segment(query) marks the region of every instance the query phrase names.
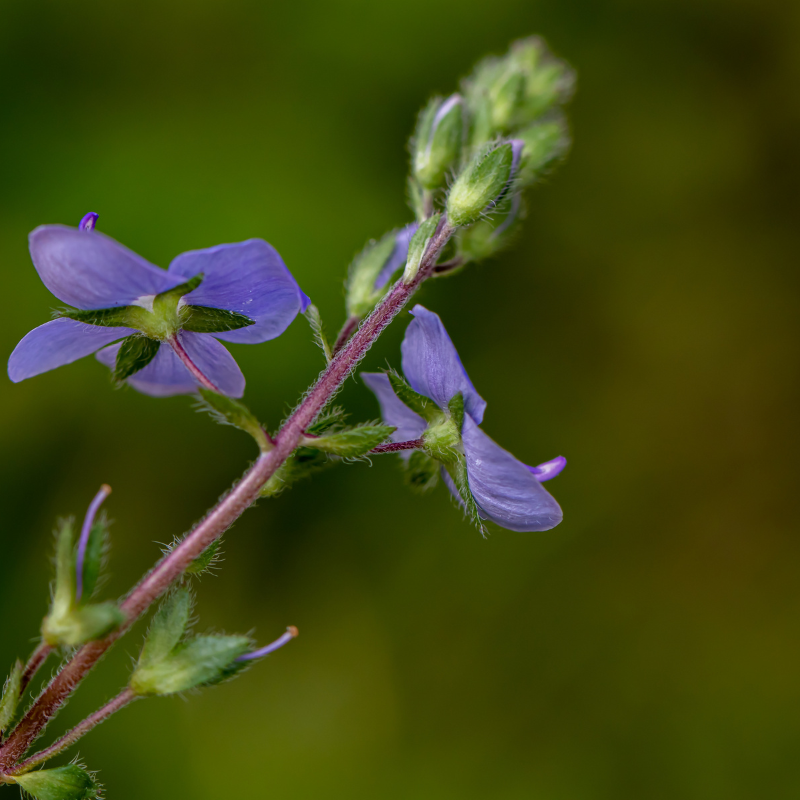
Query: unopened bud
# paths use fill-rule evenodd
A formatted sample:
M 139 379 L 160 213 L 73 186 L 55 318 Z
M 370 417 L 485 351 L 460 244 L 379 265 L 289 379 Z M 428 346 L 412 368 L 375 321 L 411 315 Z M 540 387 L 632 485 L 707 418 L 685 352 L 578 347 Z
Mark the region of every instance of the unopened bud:
M 407 284 L 411 283 L 417 275 L 429 244 L 437 229 L 442 215 L 437 212 L 420 224 L 416 232 L 410 241 L 405 269 L 403 275 L 403 281 Z
M 521 184 L 530 184 L 551 164 L 564 156 L 570 145 L 569 136 L 566 129 L 566 125 L 559 119 L 533 125 L 517 134 L 524 143 L 518 178 Z
M 432 100 L 421 115 L 414 139 L 413 156 L 413 172 L 420 185 L 427 190 L 435 190 L 445 183 L 447 173 L 457 162 L 460 156 L 463 138 L 463 99 L 458 93 L 443 101 L 439 97 Z
M 458 177 L 450 190 L 447 201 L 447 216 L 450 224 L 459 227 L 470 224 L 478 220 L 486 209 L 495 206 L 506 194 L 516 174 L 524 144 L 521 140 L 514 140 L 502 144 L 490 146 L 476 156 L 465 168 Z
M 19 775 L 9 776 L 10 780 L 17 784 L 29 795 L 38 800 L 93 800 L 99 796 L 100 787 L 89 773 L 76 764 L 71 764 L 66 766 L 53 769 L 41 770 L 35 770 Z

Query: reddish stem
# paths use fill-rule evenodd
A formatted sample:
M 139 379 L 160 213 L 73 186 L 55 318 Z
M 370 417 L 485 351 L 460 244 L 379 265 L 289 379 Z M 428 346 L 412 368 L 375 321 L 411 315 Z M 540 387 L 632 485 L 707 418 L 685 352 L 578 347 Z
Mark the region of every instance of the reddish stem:
M 42 641 L 37 647 L 27 663 L 22 674 L 20 689 L 20 697 L 22 696 L 33 678 L 54 648 Z
M 203 388 L 208 389 L 217 393 L 221 393 L 219 389 L 210 381 L 193 361 L 186 351 L 179 339 L 179 334 L 177 334 L 169 339 L 168 343 L 184 365 Z
M 360 317 L 356 316 L 351 316 L 344 324 L 337 338 L 332 351 L 332 355 L 335 356 L 344 346 L 360 323 Z
M 424 447 L 424 439 L 418 439 L 380 445 L 372 449 L 368 454 L 378 454 L 395 452 L 417 449 Z
M 431 239 L 416 275 L 408 285 L 400 279 L 367 318 L 342 350 L 336 355 L 313 387 L 276 436 L 273 449 L 261 455 L 240 481 L 173 550 L 168 553 L 132 590 L 120 606 L 127 620 L 106 638 L 85 644 L 50 682 L 0 748 L 0 773 L 9 772 L 103 655 L 212 542 L 219 538 L 258 497 L 263 486 L 296 448 L 305 430 L 335 394 L 388 324 L 394 319 L 423 281 L 430 276 L 439 254 L 455 230 L 443 218 Z

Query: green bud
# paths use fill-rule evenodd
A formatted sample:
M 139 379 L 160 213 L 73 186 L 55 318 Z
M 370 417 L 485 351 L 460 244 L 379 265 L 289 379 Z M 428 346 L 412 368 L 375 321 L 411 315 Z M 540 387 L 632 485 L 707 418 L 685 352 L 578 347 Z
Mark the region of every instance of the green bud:
M 434 488 L 438 482 L 441 465 L 420 449 L 412 452 L 409 458 L 403 462 L 405 469 L 405 482 L 414 490 L 424 493 Z
M 304 314 L 312 330 L 314 340 L 318 347 L 322 350 L 325 357 L 326 363 L 330 364 L 332 360 L 332 351 L 326 335 L 325 328 L 318 308 L 313 304 L 309 304 Z
M 413 141 L 413 151 L 412 171 L 420 186 L 424 189 L 431 191 L 439 188 L 444 185 L 448 171 L 457 163 L 461 152 L 463 136 L 463 100 L 460 95 L 455 94 L 443 101 L 439 98 L 434 98 L 425 109 L 420 117 Z
M 361 425 L 353 428 L 318 437 L 303 437 L 302 443 L 308 447 L 313 448 L 345 458 L 352 458 L 362 456 L 385 441 L 396 428 L 384 425 Z
M 222 394 L 200 387 L 198 391 L 202 399 L 201 406 L 219 423 L 233 426 L 247 433 L 254 439 L 263 453 L 273 448 L 262 425 L 247 407 L 241 402 Z
M 569 148 L 570 142 L 565 123 L 559 119 L 536 124 L 525 129 L 518 134 L 518 138 L 524 142 L 519 173 L 519 182 L 524 185 L 529 184 L 536 180 L 546 168 L 563 157 Z
M 408 255 L 403 276 L 404 283 L 409 284 L 416 277 L 429 244 L 437 229 L 442 214 L 436 213 L 421 223 L 409 244 Z
M 453 418 L 445 417 L 440 422 L 429 425 L 423 434 L 424 452 L 437 461 L 446 464 L 456 461 L 460 458 L 462 453 L 461 434 Z
M 4 685 L 2 696 L 0 696 L 0 737 L 6 729 L 7 730 L 14 717 L 21 695 L 21 685 L 23 670 L 23 664 L 17 659 Z
M 251 649 L 251 640 L 247 636 L 202 635 L 178 645 L 163 659 L 144 665 L 139 665 L 131 678 L 130 687 L 137 695 L 169 695 L 220 682 L 237 670 L 234 665 L 236 659 Z
M 219 682 L 238 670 L 234 663 L 238 657 L 249 651 L 251 645 L 250 638 L 243 636 L 211 635 L 196 636 L 186 641 L 182 641 L 188 627 L 193 605 L 192 593 L 183 586 L 172 591 L 162 603 L 149 628 L 139 660 L 130 681 L 130 687 L 137 695 L 167 695 Z
M 523 145 L 518 139 L 498 145 L 489 145 L 468 164 L 458 177 L 450 190 L 447 201 L 447 216 L 450 224 L 460 227 L 477 221 L 488 207 L 496 205 L 506 193 L 516 173 Z
M 371 312 L 374 306 L 383 295 L 388 287 L 388 283 L 376 289 L 376 280 L 395 250 L 397 231 L 391 231 L 377 241 L 371 241 L 349 266 L 346 288 L 346 307 L 348 316 L 362 317 Z
M 53 769 L 37 770 L 19 775 L 8 776 L 27 793 L 38 800 L 93 800 L 99 797 L 101 787 L 94 779 L 92 775 L 76 764 Z

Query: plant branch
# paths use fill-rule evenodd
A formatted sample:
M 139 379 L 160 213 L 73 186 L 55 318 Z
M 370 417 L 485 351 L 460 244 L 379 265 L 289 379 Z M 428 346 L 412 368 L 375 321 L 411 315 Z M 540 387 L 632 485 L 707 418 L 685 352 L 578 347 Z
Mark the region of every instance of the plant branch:
M 369 451 L 369 455 L 395 452 L 417 449 L 424 447 L 424 439 L 418 439 L 380 445 Z
M 347 320 L 340 331 L 338 335 L 332 351 L 334 356 L 342 349 L 358 326 L 360 322 L 360 317 L 356 316 L 350 316 Z
M 275 437 L 274 448 L 260 456 L 239 482 L 172 551 L 165 555 L 120 604 L 127 620 L 106 638 L 85 644 L 50 682 L 0 748 L 0 773 L 10 772 L 81 682 L 104 654 L 209 545 L 221 536 L 258 497 L 262 487 L 297 447 L 304 431 L 331 400 L 383 331 L 398 314 L 418 288 L 431 274 L 441 251 L 455 230 L 443 217 L 428 246 L 417 273 L 409 283 L 397 282 L 332 361 Z
M 22 696 L 35 675 L 53 650 L 52 646 L 48 645 L 46 642 L 42 641 L 37 647 L 25 666 L 21 679 L 20 692 L 20 697 Z
M 137 698 L 136 694 L 127 686 L 122 692 L 88 717 L 50 746 L 23 762 L 14 770 L 14 774 L 22 774 L 54 757 L 68 748 L 88 732 Z

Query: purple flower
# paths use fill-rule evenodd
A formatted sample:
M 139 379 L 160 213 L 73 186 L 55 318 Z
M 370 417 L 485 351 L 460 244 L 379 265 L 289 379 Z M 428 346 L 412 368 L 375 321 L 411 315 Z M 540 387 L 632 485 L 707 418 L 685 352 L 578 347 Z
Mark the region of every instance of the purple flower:
M 416 317 L 408 327 L 402 346 L 402 367 L 409 386 L 417 393 L 433 401 L 444 418 L 451 416 L 450 403 L 460 392 L 464 403 L 463 423 L 460 433 L 460 451 L 466 471 L 468 486 L 480 517 L 514 531 L 541 531 L 551 529 L 562 521 L 562 510 L 540 483 L 556 476 L 567 462 L 561 457 L 531 468 L 519 461 L 489 438 L 478 426 L 482 421 L 486 403 L 475 390 L 438 315 L 418 305 L 410 312 Z M 403 403 L 395 392 L 387 375 L 380 373 L 363 374 L 364 382 L 378 397 L 384 422 L 397 428 L 391 437 L 394 442 L 420 439 L 429 427 L 434 425 Z M 443 466 L 441 475 L 458 501 L 463 502 L 452 478 Z
M 260 238 L 184 253 L 176 258 L 165 272 L 93 228 L 97 215 L 88 214 L 77 229 L 60 225 L 44 225 L 29 234 L 31 258 L 45 286 L 60 300 L 72 307 L 58 312 L 57 318 L 31 331 L 20 341 L 9 359 L 8 374 L 14 383 L 93 354 L 114 371 L 115 377 L 150 395 L 161 396 L 195 392 L 200 385 L 237 398 L 243 395 L 245 379 L 232 356 L 219 340 L 251 344 L 263 342 L 280 335 L 309 302 L 275 249 Z

